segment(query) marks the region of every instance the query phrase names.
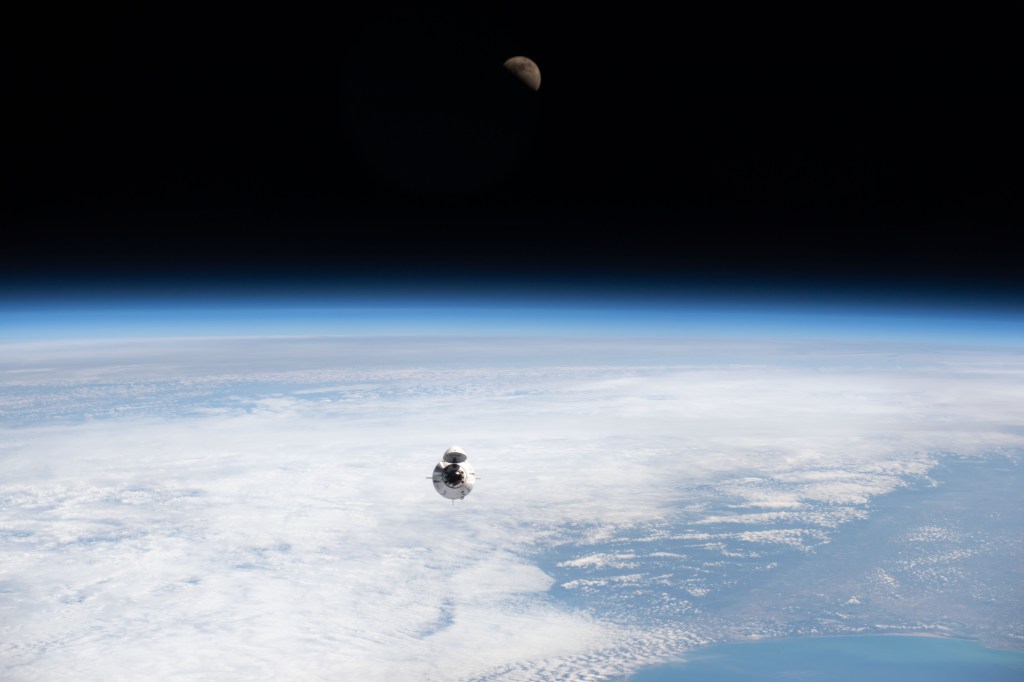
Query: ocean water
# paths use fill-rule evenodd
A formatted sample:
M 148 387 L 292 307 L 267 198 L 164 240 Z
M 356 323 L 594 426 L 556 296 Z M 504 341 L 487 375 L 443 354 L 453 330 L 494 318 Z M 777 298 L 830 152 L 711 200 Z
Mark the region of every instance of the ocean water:
M 713 646 L 691 652 L 685 662 L 648 667 L 627 677 L 632 682 L 710 682 L 768 681 L 889 682 L 1021 682 L 1024 678 L 1024 652 L 986 648 L 977 641 L 917 636 L 885 636 L 879 635 L 795 638 Z

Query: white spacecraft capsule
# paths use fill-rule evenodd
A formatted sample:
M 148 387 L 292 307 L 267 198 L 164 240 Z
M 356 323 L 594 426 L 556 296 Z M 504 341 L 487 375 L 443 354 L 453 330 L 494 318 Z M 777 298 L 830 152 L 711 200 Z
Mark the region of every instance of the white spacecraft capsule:
M 441 460 L 436 465 L 433 472 L 432 478 L 435 489 L 440 495 L 448 499 L 455 500 L 462 499 L 472 491 L 476 478 L 474 470 L 467 460 L 467 456 L 459 446 L 451 446 L 443 455 Z

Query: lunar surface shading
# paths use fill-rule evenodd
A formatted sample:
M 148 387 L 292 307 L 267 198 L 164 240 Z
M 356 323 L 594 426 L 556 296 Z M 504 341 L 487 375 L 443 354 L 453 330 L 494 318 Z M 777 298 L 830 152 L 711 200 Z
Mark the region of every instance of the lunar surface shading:
M 539 89 L 541 82 L 541 75 L 538 66 L 529 58 L 522 56 L 515 56 L 506 60 L 503 65 L 507 69 L 517 77 L 522 82 L 535 91 Z

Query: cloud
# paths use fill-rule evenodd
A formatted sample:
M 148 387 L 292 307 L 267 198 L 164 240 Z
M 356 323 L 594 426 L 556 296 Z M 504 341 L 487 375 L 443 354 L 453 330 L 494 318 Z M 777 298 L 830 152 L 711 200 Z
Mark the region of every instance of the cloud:
M 801 355 L 804 345 L 760 355 L 756 347 L 737 346 L 733 363 L 696 362 L 706 349 L 677 341 L 601 349 L 602 363 L 572 362 L 579 341 L 463 341 L 455 348 L 415 339 L 125 341 L 111 351 L 98 344 L 8 345 L 0 369 L 0 536 L 0 671 L 5 679 L 247 678 L 264 679 L 590 679 L 668 656 L 711 636 L 685 621 L 648 628 L 551 598 L 555 581 L 537 556 L 570 540 L 582 546 L 559 564 L 578 573 L 574 587 L 636 586 L 638 562 L 679 560 L 679 551 L 592 551 L 581 545 L 614 541 L 626 534 L 720 544 L 726 557 L 736 542 L 811 550 L 845 523 L 866 517 L 870 500 L 926 476 L 942 453 L 977 454 L 1024 445 L 1024 384 L 1001 371 L 1020 371 L 1018 355 L 912 352 L 894 369 L 889 348 L 863 348 L 855 358 L 816 351 L 813 363 Z M 437 496 L 426 478 L 445 447 L 463 445 L 481 478 L 471 497 L 453 507 Z M 647 349 L 658 363 L 635 361 Z M 687 591 L 698 596 L 707 589 L 693 582 Z

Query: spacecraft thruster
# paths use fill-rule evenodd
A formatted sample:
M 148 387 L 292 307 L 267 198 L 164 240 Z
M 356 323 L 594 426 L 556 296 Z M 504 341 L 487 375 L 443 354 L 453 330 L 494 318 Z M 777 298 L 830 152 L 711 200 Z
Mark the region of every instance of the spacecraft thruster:
M 476 478 L 474 470 L 467 460 L 467 456 L 459 446 L 455 445 L 447 449 L 440 460 L 436 465 L 433 472 L 432 478 L 435 489 L 440 495 L 448 499 L 455 500 L 462 499 L 472 491 Z

